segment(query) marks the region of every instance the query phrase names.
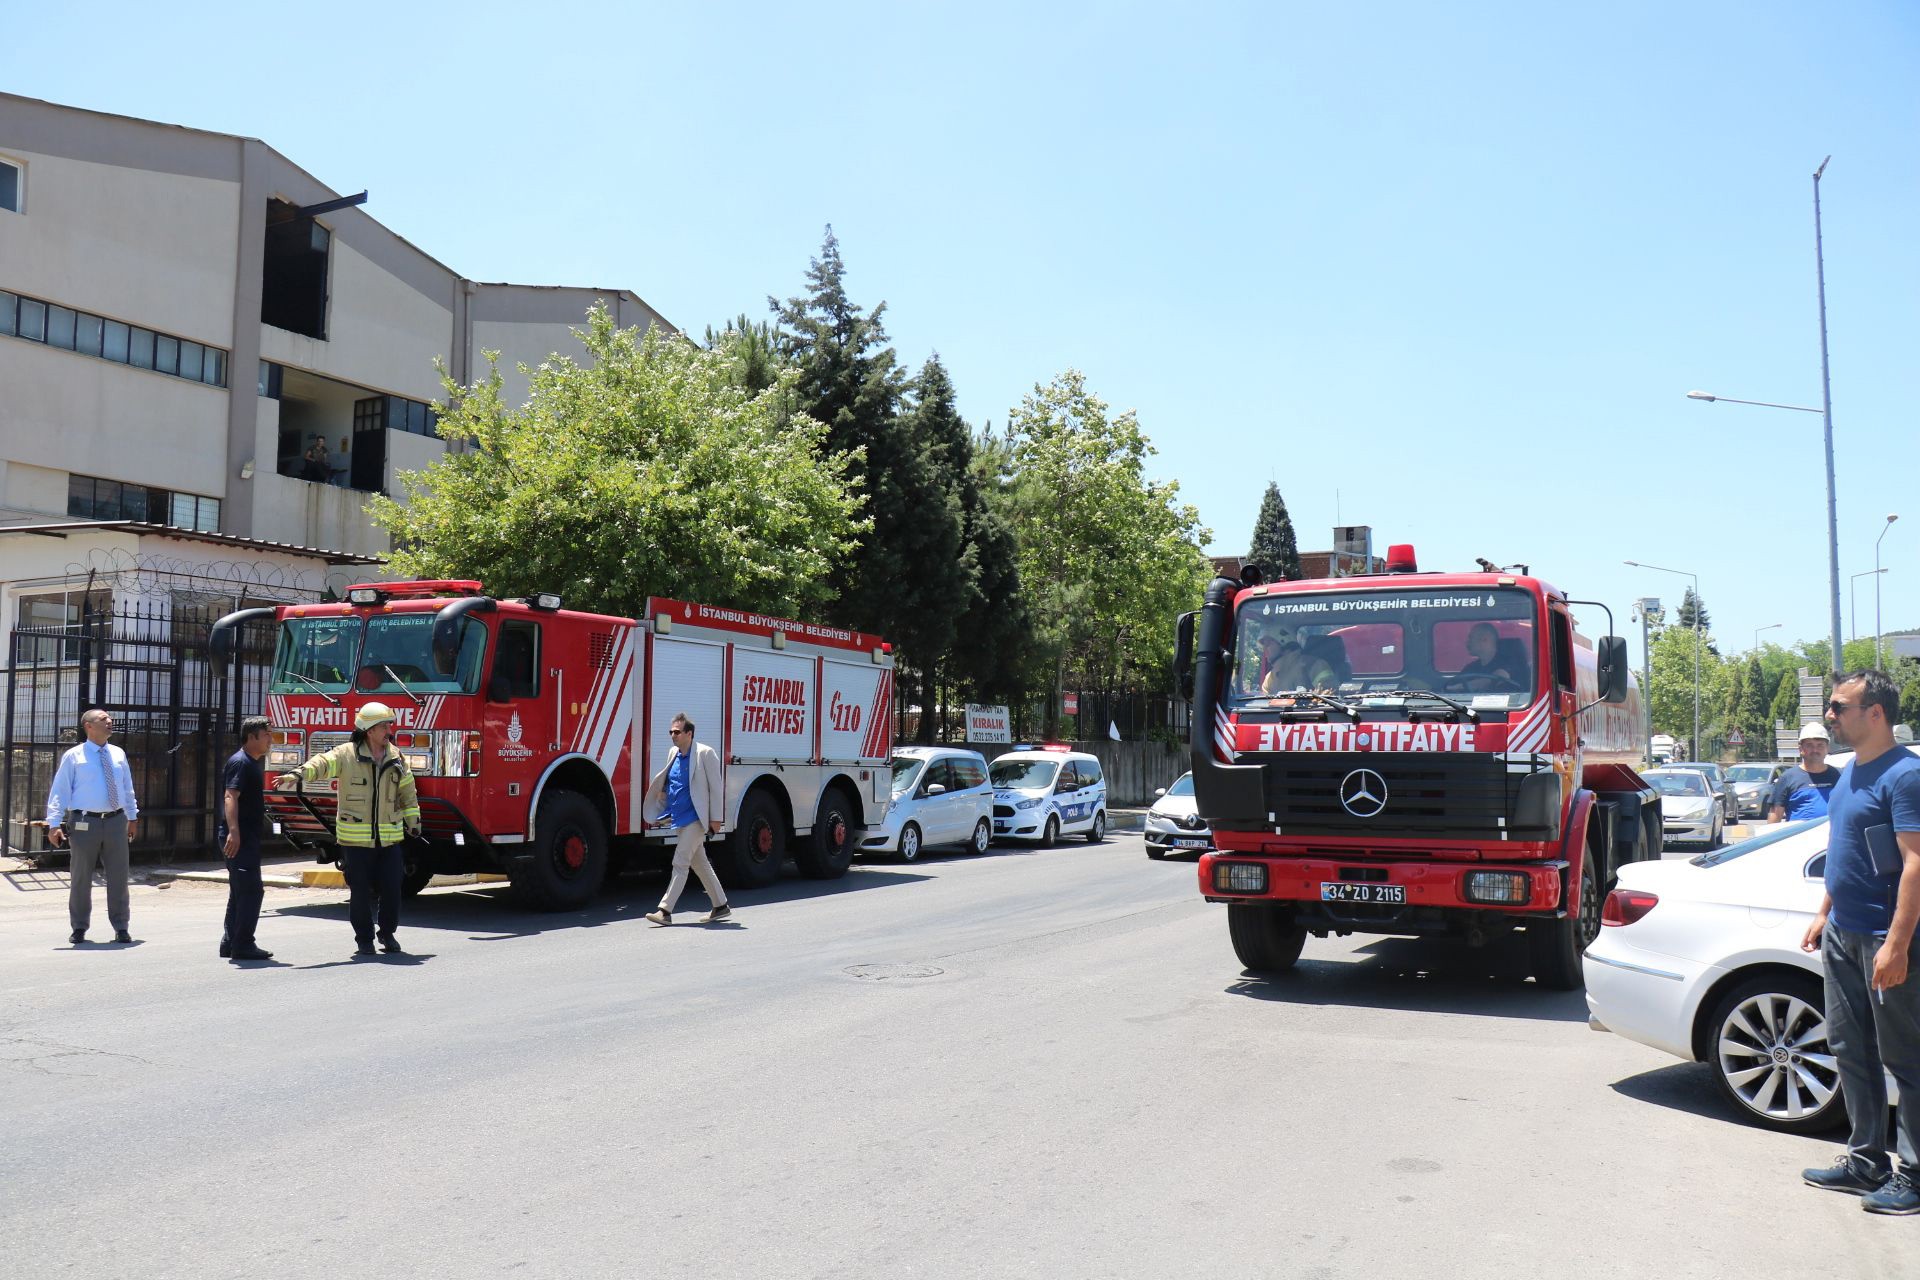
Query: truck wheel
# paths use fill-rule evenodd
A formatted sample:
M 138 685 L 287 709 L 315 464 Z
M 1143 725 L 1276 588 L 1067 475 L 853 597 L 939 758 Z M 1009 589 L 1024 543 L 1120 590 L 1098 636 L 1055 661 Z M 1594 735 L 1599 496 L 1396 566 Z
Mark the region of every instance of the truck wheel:
M 511 880 L 516 894 L 532 908 L 551 911 L 576 910 L 589 904 L 604 882 L 608 853 L 608 837 L 597 807 L 583 795 L 568 791 L 555 791 L 544 797 L 537 812 L 531 860 Z
M 1228 908 L 1229 933 L 1237 957 L 1246 969 L 1255 972 L 1281 972 L 1294 968 L 1303 948 L 1307 931 L 1294 925 L 1291 915 L 1278 906 L 1260 903 L 1229 903 Z
M 1104 839 L 1106 827 L 1106 816 L 1104 810 L 1098 810 L 1095 815 L 1092 826 L 1084 835 L 1089 844 L 1099 843 Z
M 856 811 L 843 790 L 837 787 L 829 787 L 823 795 L 811 834 L 797 845 L 794 852 L 797 867 L 803 876 L 816 879 L 839 878 L 849 869 L 855 853 Z
M 1837 1127 L 1845 1121 L 1844 1104 L 1828 1038 L 1822 983 L 1808 975 L 1764 973 L 1735 984 L 1706 1015 L 1698 1042 L 1709 1047 L 1701 1057 L 1711 1065 L 1716 1086 L 1747 1120 L 1777 1131 L 1809 1135 Z
M 1600 902 L 1592 855 L 1590 851 L 1583 863 L 1575 909 L 1567 918 L 1542 921 L 1527 925 L 1527 935 L 1532 974 L 1541 986 L 1556 990 L 1577 990 L 1583 986 L 1582 955 L 1586 947 L 1597 937 L 1600 926 Z
M 409 898 L 415 897 L 427 887 L 435 874 L 430 865 L 423 861 L 408 864 L 402 882 L 403 896 Z
M 723 884 L 731 888 L 762 888 L 779 880 L 786 853 L 787 828 L 780 807 L 764 790 L 748 792 L 742 802 L 738 822 L 726 841 L 717 862 Z

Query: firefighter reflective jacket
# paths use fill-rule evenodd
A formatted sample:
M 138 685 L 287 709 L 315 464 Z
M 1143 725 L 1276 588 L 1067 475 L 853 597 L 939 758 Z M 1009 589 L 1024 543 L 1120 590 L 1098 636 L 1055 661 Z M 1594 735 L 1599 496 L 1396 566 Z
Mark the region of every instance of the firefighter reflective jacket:
M 420 828 L 420 813 L 414 776 L 397 749 L 390 746 L 377 766 L 365 749 L 349 741 L 307 761 L 298 771 L 303 782 L 338 778 L 336 836 L 338 844 L 365 847 L 382 847 L 401 843 L 406 832 Z

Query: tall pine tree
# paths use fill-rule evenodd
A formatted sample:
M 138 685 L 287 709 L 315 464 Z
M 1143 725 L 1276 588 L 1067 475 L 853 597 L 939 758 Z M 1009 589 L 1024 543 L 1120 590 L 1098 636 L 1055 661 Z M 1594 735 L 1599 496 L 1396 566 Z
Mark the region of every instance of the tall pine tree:
M 1769 698 L 1764 670 L 1758 656 L 1749 657 L 1745 671 L 1743 703 L 1738 723 L 1747 740 L 1741 755 L 1745 758 L 1759 760 L 1771 759 L 1775 751 L 1769 713 Z
M 1710 613 L 1702 601 L 1697 597 L 1690 585 L 1685 591 L 1677 613 L 1677 625 L 1691 630 L 1695 625 L 1695 614 L 1698 613 L 1698 629 L 1704 634 L 1711 631 Z
M 1295 532 L 1277 484 L 1270 482 L 1262 498 L 1247 559 L 1260 566 L 1271 579 L 1299 580 L 1302 576 Z

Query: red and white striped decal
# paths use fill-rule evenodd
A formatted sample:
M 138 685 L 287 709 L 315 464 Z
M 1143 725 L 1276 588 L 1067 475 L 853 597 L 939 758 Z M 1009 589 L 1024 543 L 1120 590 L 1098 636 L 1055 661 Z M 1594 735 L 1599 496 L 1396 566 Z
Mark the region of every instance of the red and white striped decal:
M 424 697 L 416 715 L 413 727 L 424 730 L 433 729 L 445 700 L 446 694 L 432 694 Z
M 1224 709 L 1216 706 L 1214 742 L 1216 754 L 1221 761 L 1231 764 L 1237 757 L 1233 737 L 1233 727 Z
M 891 700 L 893 680 L 891 670 L 883 669 L 876 684 L 876 704 L 863 748 L 862 759 L 876 759 L 885 757 L 890 730 Z
M 1551 725 L 1551 701 L 1543 697 L 1519 725 L 1509 731 L 1506 751 L 1517 753 L 1535 753 L 1545 744 Z
M 629 688 L 635 664 L 637 627 L 621 627 L 608 665 L 597 672 L 586 703 L 586 711 L 576 726 L 570 749 L 594 758 L 604 773 L 610 776 L 628 737 L 632 721 L 632 701 Z
M 291 724 L 289 710 L 284 695 L 268 694 L 266 701 L 266 714 L 272 725 L 281 728 L 287 727 Z

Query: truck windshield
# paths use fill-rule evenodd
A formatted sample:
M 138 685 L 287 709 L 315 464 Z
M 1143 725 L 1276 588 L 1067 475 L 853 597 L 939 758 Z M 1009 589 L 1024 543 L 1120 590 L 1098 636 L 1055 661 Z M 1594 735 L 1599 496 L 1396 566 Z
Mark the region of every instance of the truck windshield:
M 1440 692 L 1479 709 L 1509 710 L 1532 702 L 1537 678 L 1537 607 L 1531 595 L 1518 589 L 1441 588 L 1422 590 L 1331 591 L 1249 597 L 1239 605 L 1232 695 L 1236 703 L 1263 703 L 1297 689 L 1332 694 L 1346 700 L 1410 689 Z
M 462 619 L 462 638 L 453 674 L 443 675 L 436 670 L 431 653 L 431 637 L 436 614 L 429 612 L 377 615 L 367 620 L 365 641 L 356 676 L 355 690 L 367 694 L 475 693 L 479 687 L 487 634 L 485 627 L 469 619 Z
M 356 615 L 290 618 L 282 624 L 270 688 L 272 693 L 346 693 L 356 666 L 363 620 Z

